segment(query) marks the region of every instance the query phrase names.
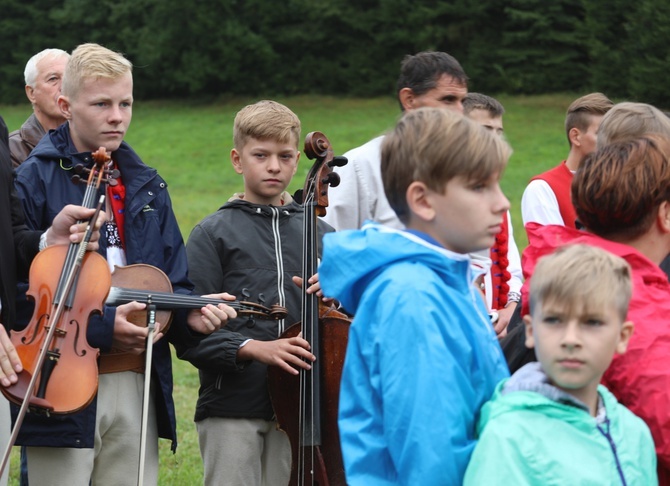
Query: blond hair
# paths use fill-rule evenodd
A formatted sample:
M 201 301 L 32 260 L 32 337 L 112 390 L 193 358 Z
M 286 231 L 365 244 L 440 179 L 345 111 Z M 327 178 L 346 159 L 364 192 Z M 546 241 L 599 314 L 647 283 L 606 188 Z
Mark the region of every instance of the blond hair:
M 569 144 L 571 145 L 570 136 L 570 130 L 575 127 L 582 132 L 586 132 L 591 124 L 594 116 L 604 116 L 615 104 L 602 93 L 596 92 L 581 97 L 572 102 L 567 111 L 565 122 L 565 129 Z
M 582 244 L 575 244 L 562 247 L 551 254 L 540 258 L 532 274 L 529 291 L 529 308 L 532 315 L 535 308 L 550 303 L 573 307 L 582 305 L 595 310 L 614 307 L 623 322 L 626 318 L 632 293 L 631 268 L 625 260 L 600 248 Z
M 79 46 L 73 51 L 65 69 L 61 90 L 62 94 L 68 97 L 75 98 L 82 86 L 84 80 L 101 78 L 116 79 L 132 72 L 132 63 L 121 54 L 110 50 L 100 45 L 92 43 L 87 43 Z
M 623 102 L 615 105 L 604 117 L 598 130 L 596 143 L 598 148 L 613 142 L 627 140 L 650 134 L 657 134 L 670 137 L 670 119 L 663 112 L 651 105 L 643 103 Z
M 381 150 L 381 169 L 384 188 L 387 199 L 400 220 L 407 225 L 409 218 L 409 208 L 406 198 L 406 192 L 410 184 L 415 181 L 420 181 L 426 184 L 428 188 L 442 194 L 448 181 L 457 176 L 463 176 L 472 181 L 485 181 L 493 175 L 502 172 L 511 153 L 509 145 L 493 133 L 459 113 L 439 108 L 420 108 L 406 112 L 393 129 L 385 136 Z
M 282 143 L 293 143 L 297 148 L 301 130 L 301 124 L 297 115 L 281 103 L 269 100 L 263 100 L 253 104 L 249 105 L 240 110 L 236 115 L 233 127 L 233 138 L 234 146 L 238 151 L 242 149 L 249 139 L 253 138 L 259 140 L 270 140 Z

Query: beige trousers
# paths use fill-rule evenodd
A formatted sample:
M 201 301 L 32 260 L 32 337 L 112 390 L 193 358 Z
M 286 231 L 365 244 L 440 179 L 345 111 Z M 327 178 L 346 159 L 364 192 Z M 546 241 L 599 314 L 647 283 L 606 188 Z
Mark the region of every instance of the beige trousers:
M 94 449 L 86 449 L 46 447 L 27 447 L 29 482 L 31 486 L 50 486 L 57 485 L 80 486 L 119 486 L 134 485 L 138 482 L 142 409 L 144 386 L 144 375 L 128 371 L 100 375 L 99 381 Z M 158 442 L 153 393 L 151 394 L 147 432 L 144 477 L 144 485 L 156 485 L 158 480 Z
M 287 486 L 290 477 L 291 459 L 290 443 L 286 434 L 276 429 L 276 422 L 259 419 L 225 418 L 208 418 L 196 423 L 199 437 L 200 450 L 204 465 L 204 485 L 212 486 Z

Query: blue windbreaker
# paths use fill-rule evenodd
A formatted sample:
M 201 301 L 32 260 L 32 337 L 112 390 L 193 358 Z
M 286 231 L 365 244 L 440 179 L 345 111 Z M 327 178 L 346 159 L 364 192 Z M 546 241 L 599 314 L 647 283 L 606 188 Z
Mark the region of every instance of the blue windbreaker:
M 446 250 L 424 235 L 392 229 L 372 223 L 357 231 L 344 231 L 325 235 L 323 257 L 319 273 L 324 294 L 338 299 L 355 317 L 351 326 L 342 379 L 339 410 L 340 435 L 348 485 L 460 485 L 475 442 L 475 427 L 479 409 L 491 396 L 497 382 L 510 375 L 482 300 L 471 283 L 469 257 Z

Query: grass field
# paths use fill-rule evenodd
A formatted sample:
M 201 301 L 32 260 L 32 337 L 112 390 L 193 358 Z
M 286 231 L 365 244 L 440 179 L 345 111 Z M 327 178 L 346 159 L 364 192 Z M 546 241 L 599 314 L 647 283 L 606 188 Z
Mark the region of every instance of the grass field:
M 242 189 L 241 179 L 232 169 L 229 159 L 232 142 L 232 123 L 236 112 L 254 99 L 232 99 L 217 102 L 139 102 L 135 104 L 133 121 L 126 139 L 148 164 L 158 169 L 168 183 L 176 215 L 185 239 L 198 221 L 224 203 L 232 193 Z M 512 205 L 511 210 L 516 239 L 520 250 L 526 245 L 526 237 L 521 224 L 520 201 L 522 193 L 530 177 L 551 167 L 565 158 L 568 148 L 563 126 L 565 111 L 576 94 L 526 97 L 499 96 L 507 111 L 504 118 L 506 136 L 514 151 L 501 184 Z M 392 127 L 399 113 L 397 102 L 393 98 L 359 99 L 305 96 L 275 99 L 290 107 L 301 118 L 303 137 L 309 132 L 319 130 L 328 136 L 337 155 L 367 141 Z M 197 371 L 188 364 L 174 359 L 175 400 L 177 407 L 179 447 L 175 455 L 171 454 L 166 440 L 161 445 L 160 485 L 193 485 L 202 483 L 202 470 L 194 424 L 192 420 L 198 387 Z M 10 130 L 17 129 L 30 113 L 28 104 L 17 106 L 0 106 L 0 111 Z M 291 193 L 302 185 L 311 162 L 303 158 L 298 172 L 290 188 Z M 13 456 L 11 484 L 17 484 L 17 459 Z

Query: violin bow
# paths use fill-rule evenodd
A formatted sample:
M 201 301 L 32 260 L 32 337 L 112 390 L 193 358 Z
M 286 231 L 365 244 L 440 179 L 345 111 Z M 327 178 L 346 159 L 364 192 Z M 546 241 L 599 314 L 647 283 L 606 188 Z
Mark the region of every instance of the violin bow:
M 145 375 L 143 397 L 143 404 L 141 426 L 140 450 L 138 476 L 138 486 L 143 486 L 144 471 L 144 467 L 146 452 L 146 446 L 148 423 L 148 417 L 150 397 L 150 391 L 153 349 L 153 343 L 155 334 L 156 320 L 156 307 L 152 302 L 151 294 L 147 300 L 147 324 L 148 332 L 146 346 Z

